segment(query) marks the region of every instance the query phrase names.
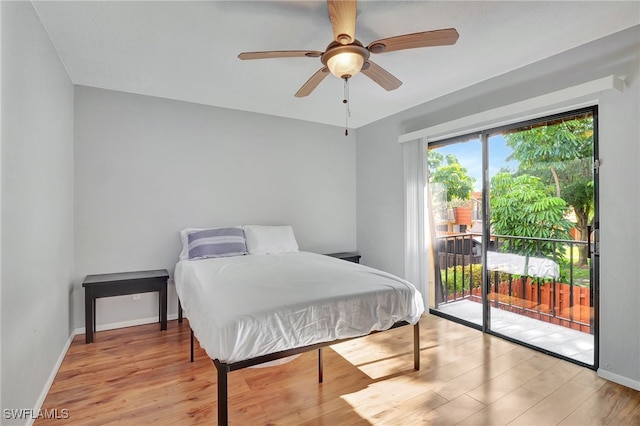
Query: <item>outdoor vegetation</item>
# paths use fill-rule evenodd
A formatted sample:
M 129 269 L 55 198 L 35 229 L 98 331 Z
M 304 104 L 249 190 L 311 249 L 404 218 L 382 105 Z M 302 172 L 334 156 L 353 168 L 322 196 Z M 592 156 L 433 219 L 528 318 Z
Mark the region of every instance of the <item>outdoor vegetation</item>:
M 428 162 L 429 173 L 432 183 L 439 183 L 447 188 L 446 200 L 449 204 L 454 200 L 468 200 L 470 195 L 474 188 L 475 178 L 469 176 L 466 168 L 462 167 L 457 158 L 453 155 L 447 155 L 446 158 L 440 153 L 434 150 L 429 151 Z
M 547 187 L 549 193 L 549 200 L 544 202 L 549 209 L 536 210 L 523 208 L 523 213 L 531 217 L 533 223 L 540 219 L 543 226 L 552 226 L 554 230 L 550 233 L 562 233 L 567 225 L 562 219 L 549 223 L 545 217 L 559 208 L 558 201 L 552 201 L 553 197 L 563 200 L 574 213 L 576 222 L 573 226 L 579 231 L 582 240 L 586 239 L 589 225 L 593 215 L 593 118 L 589 116 L 580 118 L 537 126 L 527 130 L 520 130 L 506 135 L 506 145 L 513 149 L 511 157 L 519 162 L 519 167 L 515 174 L 519 176 L 525 175 L 539 178 L 541 183 Z M 588 247 L 582 246 L 579 255 L 579 264 L 587 267 Z M 500 215 L 509 213 L 499 208 L 496 212 L 492 204 L 492 220 L 504 222 Z M 517 233 L 512 235 L 535 236 Z

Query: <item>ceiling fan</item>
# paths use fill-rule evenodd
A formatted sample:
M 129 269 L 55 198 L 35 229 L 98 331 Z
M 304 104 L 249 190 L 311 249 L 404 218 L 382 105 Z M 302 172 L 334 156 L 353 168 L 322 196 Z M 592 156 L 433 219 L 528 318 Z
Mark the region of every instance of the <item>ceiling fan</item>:
M 327 0 L 329 16 L 332 25 L 334 40 L 329 44 L 324 52 L 307 50 L 295 50 L 252 52 L 244 52 L 237 55 L 241 60 L 298 57 L 320 58 L 323 67 L 313 74 L 309 79 L 296 93 L 295 97 L 304 97 L 309 95 L 329 73 L 346 80 L 361 72 L 387 91 L 396 89 L 402 84 L 400 80 L 369 59 L 371 53 L 377 54 L 407 49 L 455 44 L 459 36 L 458 32 L 453 28 L 407 34 L 373 41 L 366 47 L 355 38 L 356 15 L 357 1 L 341 1 Z

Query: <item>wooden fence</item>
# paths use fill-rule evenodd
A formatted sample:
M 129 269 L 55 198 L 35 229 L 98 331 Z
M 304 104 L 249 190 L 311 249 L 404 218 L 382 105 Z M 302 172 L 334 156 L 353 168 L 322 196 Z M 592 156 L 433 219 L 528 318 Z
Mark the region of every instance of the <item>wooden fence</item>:
M 570 284 L 560 283 L 538 283 L 530 278 L 526 279 L 523 287 L 522 278 L 517 278 L 510 281 L 499 282 L 497 293 L 493 284 L 488 296 L 488 300 L 495 307 L 521 315 L 588 333 L 591 332 L 591 322 L 590 289 L 587 287 L 573 286 L 573 306 L 571 302 L 572 293 Z M 478 302 L 482 303 L 482 292 L 480 288 L 474 288 L 469 299 Z

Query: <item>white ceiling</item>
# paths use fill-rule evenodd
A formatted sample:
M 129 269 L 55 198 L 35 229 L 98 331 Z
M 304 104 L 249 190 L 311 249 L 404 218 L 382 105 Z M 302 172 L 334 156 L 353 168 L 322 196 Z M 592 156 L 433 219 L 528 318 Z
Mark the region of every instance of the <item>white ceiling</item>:
M 240 61 L 236 56 L 243 51 L 281 50 L 324 50 L 333 37 L 325 1 L 272 2 L 268 1 L 153 2 L 141 1 L 47 1 L 33 3 L 74 84 L 116 90 L 343 126 L 345 122 L 342 80 L 328 76 L 308 98 L 294 98 L 294 93 L 321 65 L 319 58 L 293 58 Z M 407 50 L 373 55 L 371 59 L 404 82 L 398 90 L 387 92 L 361 73 L 350 82 L 350 127 L 356 128 L 443 95 L 640 23 L 640 0 L 623 2 L 609 1 L 494 1 L 359 1 L 355 36 L 365 45 L 377 39 L 409 33 L 454 27 L 461 35 L 456 45 Z

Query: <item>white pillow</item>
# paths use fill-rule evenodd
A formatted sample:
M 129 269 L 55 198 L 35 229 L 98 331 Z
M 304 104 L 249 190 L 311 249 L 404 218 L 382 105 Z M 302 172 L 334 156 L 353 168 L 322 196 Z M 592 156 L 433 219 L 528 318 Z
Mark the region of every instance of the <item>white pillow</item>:
M 247 247 L 249 254 L 269 254 L 295 252 L 299 251 L 297 242 L 295 238 L 293 230 L 291 226 L 270 226 L 248 225 L 244 227 Z

